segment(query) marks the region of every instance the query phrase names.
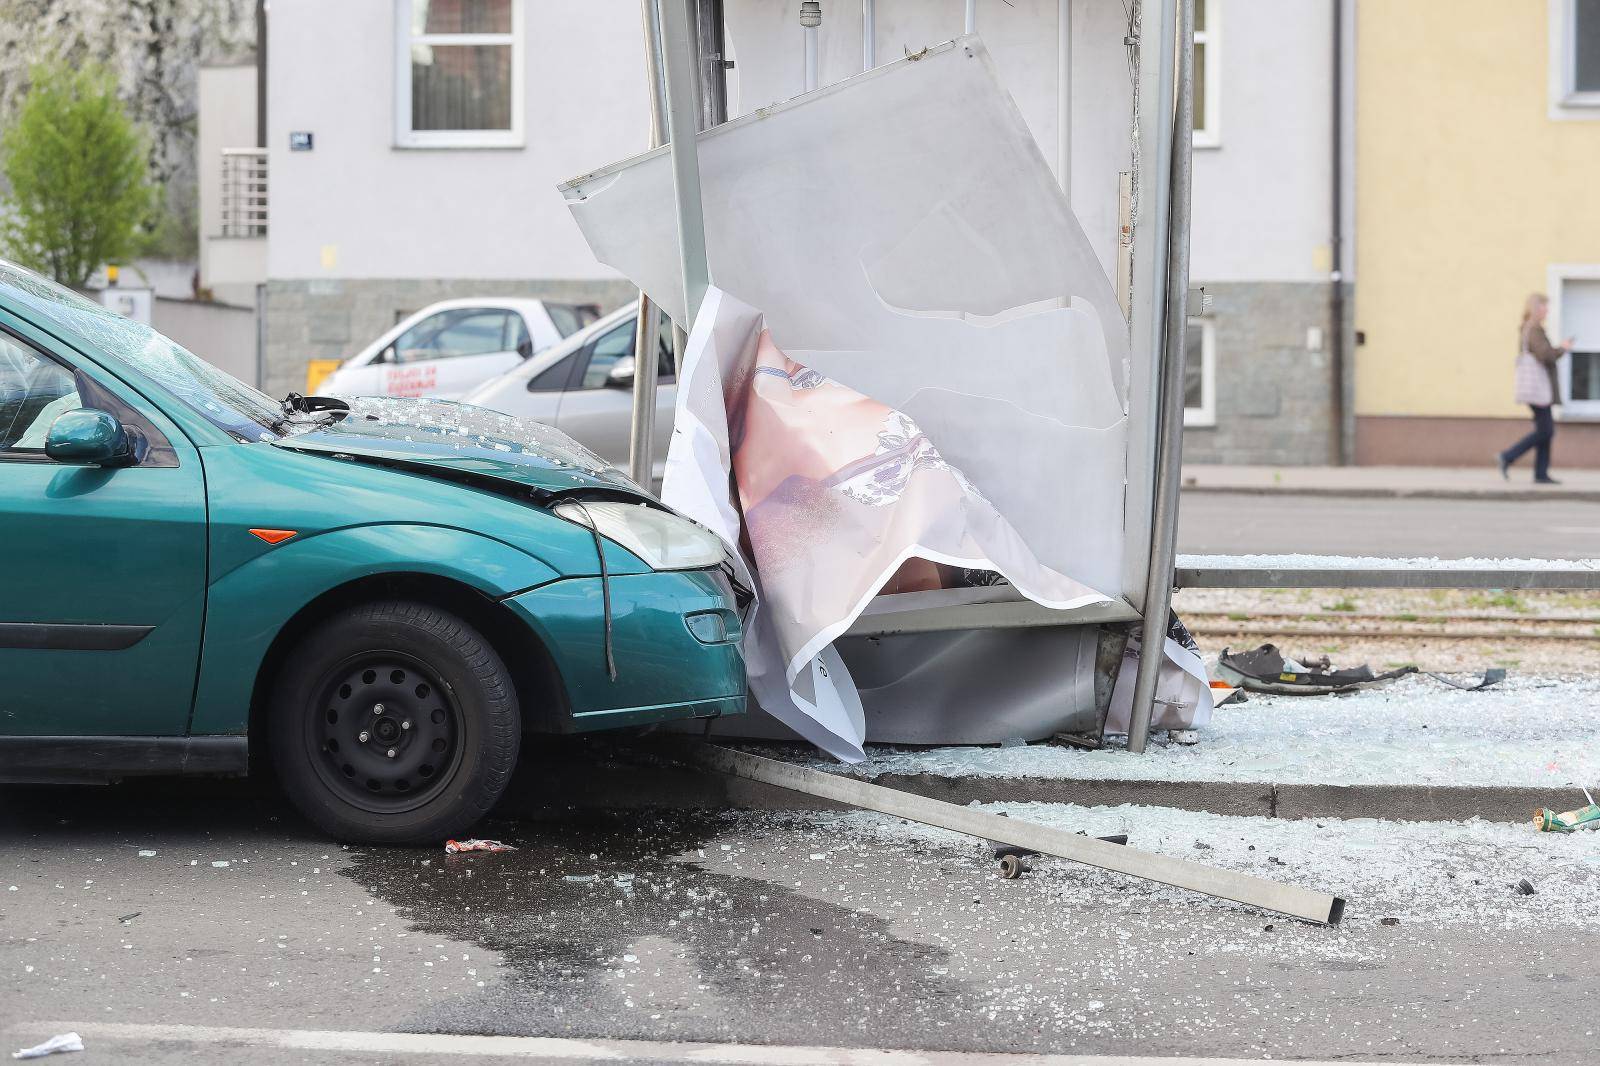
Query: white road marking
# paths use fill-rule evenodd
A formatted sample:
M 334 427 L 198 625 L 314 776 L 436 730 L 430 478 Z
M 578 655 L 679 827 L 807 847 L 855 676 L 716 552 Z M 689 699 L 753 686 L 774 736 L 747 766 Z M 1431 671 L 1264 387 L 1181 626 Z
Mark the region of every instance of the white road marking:
M 511 1037 L 373 1032 L 57 1021 L 11 1026 L 6 1032 L 24 1039 L 53 1032 L 78 1031 L 91 1052 L 95 1041 L 269 1048 L 282 1050 L 449 1056 L 493 1056 L 557 1062 L 645 1062 L 671 1064 L 730 1064 L 734 1066 L 1060 1066 L 1226 1066 L 1263 1061 L 1259 1058 L 1165 1057 L 1110 1055 L 1054 1055 L 903 1051 L 863 1048 L 777 1046 L 628 1040 L 588 1040 L 550 1037 Z M 1296 1060 L 1294 1066 L 1378 1066 L 1345 1060 L 1337 1063 Z

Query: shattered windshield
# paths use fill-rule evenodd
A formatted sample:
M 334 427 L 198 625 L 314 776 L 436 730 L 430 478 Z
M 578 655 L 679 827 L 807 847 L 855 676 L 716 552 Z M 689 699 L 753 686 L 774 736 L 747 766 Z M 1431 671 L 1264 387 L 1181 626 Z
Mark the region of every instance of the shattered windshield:
M 0 261 L 0 281 L 16 300 L 54 325 L 76 334 L 154 380 L 215 425 L 238 438 L 248 440 L 277 439 L 284 415 L 280 404 L 215 367 L 145 325 L 122 316 L 66 288 L 5 261 Z

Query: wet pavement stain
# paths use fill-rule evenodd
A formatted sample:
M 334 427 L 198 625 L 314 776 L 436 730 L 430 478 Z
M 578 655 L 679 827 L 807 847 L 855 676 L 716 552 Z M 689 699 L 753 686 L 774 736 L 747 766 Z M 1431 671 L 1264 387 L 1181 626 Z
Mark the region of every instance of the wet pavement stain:
M 760 844 L 772 831 L 739 827 L 736 816 L 700 813 L 618 814 L 591 811 L 544 824 L 524 822 L 489 825 L 482 832 L 518 846 L 515 852 L 449 856 L 433 851 L 389 849 L 357 852 L 345 874 L 393 907 L 417 932 L 475 944 L 502 957 L 501 970 L 483 969 L 488 994 L 434 1006 L 400 1026 L 416 1030 L 585 1036 L 631 1035 L 684 1040 L 750 1039 L 754 1018 L 760 1040 L 841 1043 L 862 1035 L 923 1044 L 976 991 L 947 976 L 944 949 L 895 937 L 883 917 L 812 898 L 760 877 L 708 871 L 692 858 L 714 838 Z

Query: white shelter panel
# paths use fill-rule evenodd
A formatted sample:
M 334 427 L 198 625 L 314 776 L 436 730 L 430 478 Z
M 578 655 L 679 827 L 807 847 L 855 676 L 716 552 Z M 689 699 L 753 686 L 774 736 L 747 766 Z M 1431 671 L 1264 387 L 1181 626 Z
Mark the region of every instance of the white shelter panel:
M 979 39 L 968 36 L 715 128 L 698 136 L 709 257 L 713 284 L 764 313 L 774 341 L 796 361 L 912 417 L 1011 523 L 1040 562 L 1105 593 L 1119 594 L 1122 557 L 1128 334 L 1112 286 Z M 569 206 L 598 258 L 633 279 L 679 321 L 684 321 L 671 169 L 665 148 L 566 183 Z

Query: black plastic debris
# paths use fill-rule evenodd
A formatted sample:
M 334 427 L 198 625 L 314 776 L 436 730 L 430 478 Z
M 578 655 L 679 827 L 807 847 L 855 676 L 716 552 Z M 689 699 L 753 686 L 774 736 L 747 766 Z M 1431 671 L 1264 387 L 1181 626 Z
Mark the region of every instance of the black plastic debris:
M 1308 664 L 1286 657 L 1277 646 L 1269 643 L 1252 650 L 1235 653 L 1226 648 L 1219 658 L 1217 672 L 1220 679 L 1247 691 L 1281 694 L 1321 695 L 1355 691 L 1380 684 L 1417 672 L 1415 665 L 1376 674 L 1367 664 L 1351 668 L 1335 669 L 1326 655 Z
M 1479 691 L 1497 684 L 1506 678 L 1506 669 L 1489 667 L 1481 676 L 1472 675 L 1464 681 L 1438 673 L 1421 671 L 1413 664 L 1377 674 L 1366 663 L 1355 667 L 1335 668 L 1327 655 L 1301 661 L 1285 656 L 1277 646 L 1269 643 L 1252 650 L 1237 653 L 1225 648 L 1219 659 L 1216 673 L 1219 679 L 1241 690 L 1265 693 L 1307 695 L 1343 694 L 1381 685 L 1403 676 L 1421 673 L 1451 687 L 1465 691 Z

